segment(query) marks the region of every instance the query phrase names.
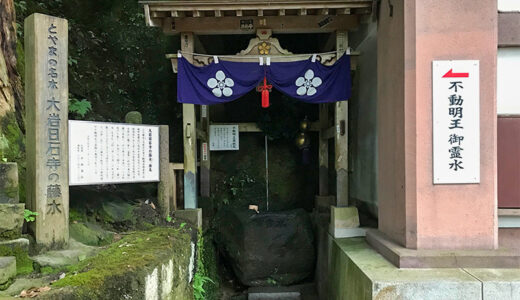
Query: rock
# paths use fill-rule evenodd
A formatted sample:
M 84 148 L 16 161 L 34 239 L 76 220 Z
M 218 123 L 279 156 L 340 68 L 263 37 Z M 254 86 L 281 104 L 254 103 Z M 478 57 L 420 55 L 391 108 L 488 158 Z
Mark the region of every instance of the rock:
M 288 285 L 301 281 L 311 275 L 314 269 L 315 261 L 314 239 L 311 221 L 307 213 L 302 208 L 290 211 L 276 212 L 262 212 L 258 214 L 252 211 L 227 211 L 218 217 L 219 231 L 217 240 L 223 253 L 230 263 L 236 276 L 242 284 L 249 286 Z
M 0 163 L 0 203 L 7 203 L 14 204 L 19 203 L 18 170 L 17 163 Z
M 11 282 L 11 279 L 15 277 L 16 275 L 16 258 L 12 256 L 7 256 L 9 257 L 0 257 L 0 290 L 4 290 L 7 289 Z
M 134 214 L 133 216 L 133 211 L 135 207 L 128 203 L 123 201 L 113 201 L 109 202 L 103 202 L 102 207 L 104 213 L 108 219 L 106 221 L 113 223 L 121 223 L 132 224 L 136 222 Z
M 22 228 L 24 221 L 24 214 L 25 204 L 21 203 L 22 204 L 0 204 L 0 240 L 8 240 L 15 239 L 20 237 L 22 233 Z
M 100 246 L 109 244 L 113 239 L 113 234 L 105 230 L 100 226 L 96 224 L 88 223 L 84 223 L 78 222 L 76 223 L 72 223 L 69 227 L 70 237 L 86 245 L 93 246 Z
M 135 124 L 142 124 L 142 116 L 140 112 L 136 111 L 130 111 L 132 112 L 128 112 L 125 116 L 125 121 L 126 123 Z
M 31 257 L 40 267 L 46 267 L 59 268 L 77 263 L 82 256 L 89 257 L 93 256 L 98 253 L 100 249 L 95 247 L 88 246 L 78 242 L 71 238 L 69 241 L 68 249 L 62 250 L 57 250 L 51 251 Z
M 31 288 L 36 287 L 50 286 L 51 282 L 56 279 L 54 275 L 46 276 L 39 278 L 18 278 L 10 285 L 8 289 L 4 291 L 0 291 L 0 299 L 4 299 L 1 297 L 9 297 L 18 296 L 22 290 L 27 290 Z
M 0 249 L 8 249 L 12 251 L 16 251 L 19 249 L 25 253 L 29 253 L 29 247 L 30 243 L 28 239 L 24 238 L 19 238 L 19 239 L 3 241 L 0 241 Z

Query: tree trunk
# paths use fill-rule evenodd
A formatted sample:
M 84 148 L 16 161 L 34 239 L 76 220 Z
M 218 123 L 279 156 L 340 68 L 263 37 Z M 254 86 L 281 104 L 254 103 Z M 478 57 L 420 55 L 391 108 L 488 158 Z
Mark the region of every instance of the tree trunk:
M 16 15 L 13 0 L 0 0 L 0 128 L 3 134 L 7 135 L 8 125 L 14 125 L 24 134 L 24 123 L 23 119 L 24 113 L 24 98 L 22 84 L 20 76 L 17 70 L 17 65 L 16 50 L 17 46 L 16 25 Z M 12 124 L 14 120 L 16 124 Z M 12 131 L 12 128 L 8 130 Z

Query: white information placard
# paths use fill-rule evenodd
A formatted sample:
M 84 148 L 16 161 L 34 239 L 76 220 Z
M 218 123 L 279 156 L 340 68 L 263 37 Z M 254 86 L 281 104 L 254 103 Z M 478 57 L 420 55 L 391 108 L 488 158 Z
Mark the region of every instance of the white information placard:
M 479 60 L 453 60 L 451 61 L 433 61 L 432 71 L 433 103 L 433 176 L 434 184 L 457 184 L 480 183 L 480 99 Z
M 239 129 L 238 125 L 210 125 L 210 151 L 239 150 Z
M 69 185 L 84 185 L 144 182 L 159 182 L 159 126 L 141 125 L 97 122 L 81 121 L 71 121 L 69 123 Z

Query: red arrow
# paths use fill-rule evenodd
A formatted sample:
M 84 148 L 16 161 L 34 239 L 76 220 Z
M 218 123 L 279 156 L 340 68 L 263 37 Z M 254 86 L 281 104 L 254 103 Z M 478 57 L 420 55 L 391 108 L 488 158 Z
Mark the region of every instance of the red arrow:
M 451 69 L 441 78 L 467 78 L 469 77 L 469 73 L 453 73 L 453 69 Z

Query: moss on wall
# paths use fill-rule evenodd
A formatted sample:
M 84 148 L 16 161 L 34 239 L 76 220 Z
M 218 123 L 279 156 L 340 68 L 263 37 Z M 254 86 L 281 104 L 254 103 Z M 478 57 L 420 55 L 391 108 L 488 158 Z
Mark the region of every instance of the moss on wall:
M 118 242 L 111 245 L 105 250 L 96 255 L 68 268 L 67 276 L 53 284 L 53 291 L 43 299 L 104 299 L 121 299 L 125 297 L 133 299 L 144 299 L 144 278 L 155 269 L 173 258 L 174 270 L 173 285 L 177 299 L 193 299 L 193 292 L 188 283 L 188 267 L 191 254 L 191 239 L 189 234 L 180 230 L 164 227 L 160 227 L 147 231 L 130 233 Z
M 0 119 L 0 133 L 7 143 L 7 147 L 0 149 L 0 159 L 4 158 L 9 162 L 15 162 L 18 164 L 19 182 L 19 196 L 21 202 L 25 202 L 26 154 L 25 153 L 25 137 L 19 128 L 16 119 L 15 114 L 11 112 Z

